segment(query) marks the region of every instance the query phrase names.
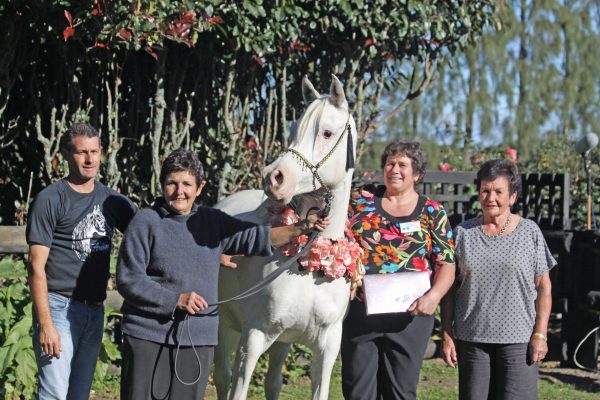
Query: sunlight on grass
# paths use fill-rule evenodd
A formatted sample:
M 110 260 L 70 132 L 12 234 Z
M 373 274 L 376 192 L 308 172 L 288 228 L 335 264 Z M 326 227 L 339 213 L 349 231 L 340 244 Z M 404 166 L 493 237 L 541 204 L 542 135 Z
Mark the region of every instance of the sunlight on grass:
M 417 396 L 418 400 L 445 400 L 458 398 L 458 370 L 446 367 L 441 359 L 432 359 L 424 362 L 421 372 L 421 377 Z M 542 373 L 539 383 L 539 400 L 554 400 L 558 399 L 573 400 L 597 400 L 599 396 L 595 392 L 596 384 L 593 379 L 579 378 L 575 380 L 579 386 L 562 382 L 555 379 L 549 379 Z M 279 399 L 286 400 L 302 400 L 311 398 L 311 388 L 310 379 L 303 377 L 284 385 Z M 341 379 L 341 364 L 338 359 L 333 371 L 330 389 L 329 400 L 342 400 Z M 109 383 L 104 389 L 110 394 L 104 395 L 101 388 L 97 388 L 97 395 L 90 398 L 100 400 L 113 398 L 114 394 L 118 392 L 118 379 Z M 252 386 L 248 399 L 253 400 L 264 399 L 264 392 L 262 388 Z M 208 385 L 205 400 L 216 400 L 216 394 L 214 386 Z M 557 373 L 563 370 L 556 368 Z

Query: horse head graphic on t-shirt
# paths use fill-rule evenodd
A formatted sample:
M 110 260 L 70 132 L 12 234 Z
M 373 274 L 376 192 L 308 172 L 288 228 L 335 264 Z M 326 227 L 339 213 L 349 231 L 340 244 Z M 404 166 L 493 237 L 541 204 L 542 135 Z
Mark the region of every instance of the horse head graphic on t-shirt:
M 73 231 L 72 238 L 73 240 L 72 247 L 79 259 L 85 261 L 93 251 L 98 251 L 107 249 L 110 245 L 110 240 L 106 241 L 107 235 L 107 229 L 105 217 L 102 213 L 99 205 L 95 205 L 93 211 L 85 216 L 77 225 Z

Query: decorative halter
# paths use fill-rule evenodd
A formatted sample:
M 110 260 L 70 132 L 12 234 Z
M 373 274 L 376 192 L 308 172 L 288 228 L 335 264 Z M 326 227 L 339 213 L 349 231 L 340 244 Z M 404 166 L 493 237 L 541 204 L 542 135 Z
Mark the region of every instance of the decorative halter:
M 297 150 L 292 148 L 289 148 L 283 153 L 290 152 L 301 165 L 303 169 L 306 168 L 313 174 L 313 188 L 316 192 L 317 188 L 316 181 L 324 188 L 326 192 L 325 196 L 326 210 L 326 214 L 329 211 L 333 197 L 332 193 L 330 188 L 326 186 L 318 172 L 318 169 L 324 165 L 326 161 L 330 158 L 338 146 L 341 142 L 343 137 L 347 132 L 347 150 L 346 171 L 354 167 L 354 153 L 351 133 L 350 116 L 349 112 L 344 128 L 337 141 L 330 151 L 316 164 L 313 165 L 304 155 Z

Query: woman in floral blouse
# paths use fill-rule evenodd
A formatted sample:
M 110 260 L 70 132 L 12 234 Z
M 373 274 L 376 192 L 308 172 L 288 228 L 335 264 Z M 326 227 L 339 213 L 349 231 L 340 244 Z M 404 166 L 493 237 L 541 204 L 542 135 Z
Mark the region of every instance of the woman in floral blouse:
M 342 382 L 344 397 L 348 399 L 415 399 L 420 367 L 434 323 L 433 315 L 440 300 L 453 284 L 455 272 L 452 232 L 445 210 L 441 205 L 419 194 L 414 188 L 424 177 L 426 161 L 418 143 L 393 142 L 388 145 L 381 156 L 384 179 L 384 186 L 369 185 L 361 187 L 352 193 L 349 209 L 350 230 L 364 250 L 363 262 L 367 274 L 386 274 L 424 271 L 430 274 L 432 288 L 412 303 L 406 312 L 367 315 L 363 294 L 359 287 L 359 293 L 351 303 L 349 312 L 344 322 L 342 344 Z

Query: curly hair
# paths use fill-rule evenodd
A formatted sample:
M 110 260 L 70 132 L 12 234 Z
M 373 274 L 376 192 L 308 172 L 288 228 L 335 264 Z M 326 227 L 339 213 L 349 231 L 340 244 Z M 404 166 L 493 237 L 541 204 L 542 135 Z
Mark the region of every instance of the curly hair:
M 85 123 L 73 123 L 69 129 L 62 137 L 60 143 L 60 149 L 70 153 L 73 151 L 73 141 L 75 137 L 83 136 L 89 138 L 98 137 L 98 138 L 100 144 L 100 140 L 99 133 L 94 127 L 89 124 Z
M 381 168 L 383 169 L 387 161 L 388 157 L 395 155 L 405 156 L 411 159 L 411 163 L 414 176 L 418 175 L 419 178 L 416 184 L 420 183 L 423 179 L 425 174 L 427 163 L 425 155 L 421 149 L 419 142 L 407 142 L 395 141 L 388 144 L 381 155 Z
M 509 183 L 509 190 L 510 194 L 519 193 L 521 192 L 521 176 L 515 163 L 507 159 L 497 159 L 493 160 L 489 160 L 483 164 L 477 173 L 477 186 L 478 192 L 483 181 L 493 181 L 500 177 L 505 177 Z
M 204 173 L 202 164 L 195 153 L 189 150 L 179 148 L 170 153 L 164 161 L 161 168 L 160 177 L 161 186 L 164 186 L 167 176 L 174 172 L 187 171 L 196 178 L 196 182 L 199 186 L 202 181 Z

